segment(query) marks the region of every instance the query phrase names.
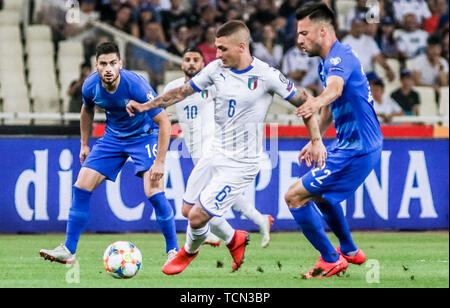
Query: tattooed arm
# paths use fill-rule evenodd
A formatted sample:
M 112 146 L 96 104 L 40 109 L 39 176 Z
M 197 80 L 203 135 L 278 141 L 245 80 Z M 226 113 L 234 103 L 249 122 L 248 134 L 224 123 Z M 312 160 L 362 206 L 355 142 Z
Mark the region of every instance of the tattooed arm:
M 172 105 L 177 103 L 183 100 L 187 97 L 196 92 L 188 82 L 182 86 L 171 90 L 160 96 L 151 101 L 149 101 L 143 104 L 137 102 L 132 100 L 130 100 L 126 107 L 127 112 L 130 116 L 134 116 L 135 112 L 143 112 L 147 111 L 151 109 L 160 108 L 165 108 Z

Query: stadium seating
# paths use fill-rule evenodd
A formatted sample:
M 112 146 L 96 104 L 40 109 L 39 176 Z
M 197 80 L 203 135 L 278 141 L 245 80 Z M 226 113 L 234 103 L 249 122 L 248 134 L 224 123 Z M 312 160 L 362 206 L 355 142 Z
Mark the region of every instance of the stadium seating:
M 60 101 L 59 94 L 56 82 L 52 82 L 44 80 L 34 82 L 31 86 L 30 96 L 33 101 L 33 112 L 38 113 L 57 113 L 61 112 L 60 107 Z M 34 124 L 43 124 L 48 125 L 55 124 L 59 124 L 62 122 L 58 120 L 46 120 L 36 119 Z
M 356 6 L 356 1 L 354 0 L 338 0 L 340 1 L 336 1 L 336 9 L 338 16 L 338 25 L 339 23 L 340 30 L 344 29 L 346 16 L 350 10 Z
M 7 113 L 10 112 L 25 113 L 29 113 L 30 111 L 30 106 L 29 101 L 27 97 L 6 97 L 4 98 L 3 99 L 3 112 Z M 14 118 L 12 119 L 6 119 L 5 118 L 4 123 L 8 125 L 29 125 L 31 120 L 27 119 L 18 119 Z
M 136 73 L 142 75 L 150 84 L 150 78 L 148 72 L 143 70 L 132 70 Z
M 183 71 L 179 70 L 167 70 L 164 74 L 164 83 L 165 85 L 171 81 L 172 81 L 179 78 L 184 76 L 184 75 Z
M 19 12 L 8 10 L 1 10 L 0 13 L 0 26 L 4 26 L 7 25 L 12 26 L 16 26 L 20 24 L 20 20 L 21 20 Z
M 54 46 L 52 42 L 50 41 L 27 41 L 25 49 L 26 53 L 30 56 L 52 56 L 53 58 L 54 52 Z
M 21 12 L 23 8 L 24 4 L 24 0 L 3 0 L 3 10 L 7 10 L 12 11 Z
M 439 111 L 440 115 L 446 117 L 446 119 L 444 125 L 449 125 L 449 118 L 448 120 L 449 114 L 449 87 L 441 87 L 440 90 L 439 109 Z
M 383 67 L 377 63 L 375 63 L 374 68 L 376 73 L 381 79 L 385 81 L 386 85 L 385 83 L 386 88 L 398 88 L 400 85 L 400 67 L 401 65 L 399 61 L 395 59 L 387 59 L 387 63 L 390 67 L 394 73 L 395 77 L 393 81 L 389 81 L 387 77 L 386 73 Z
M 431 87 L 419 86 L 421 87 L 415 87 L 414 89 L 418 92 L 420 99 L 419 116 L 436 116 L 438 115 L 438 111 L 435 96 L 435 92 L 433 88 Z
M 44 41 L 51 41 L 52 39 L 52 35 L 50 26 L 46 25 L 31 25 L 26 28 L 25 34 L 27 42 Z
M 60 88 L 60 98 L 62 101 L 62 112 L 68 112 L 69 110 L 70 96 L 68 96 L 67 92 L 70 85 L 73 81 L 79 78 L 80 74 L 80 67 L 84 60 L 84 48 L 81 42 L 69 40 L 60 41 L 58 45 L 57 62 L 58 77 L 58 81 Z
M 2 43 L 0 46 L 7 46 L 9 42 L 21 42 L 20 32 L 20 28 L 16 25 L 0 25 L 0 39 Z
M 24 65 L 23 58 L 19 56 L 11 56 L 9 57 L 1 57 L 0 60 L 0 72 L 9 72 L 24 71 Z

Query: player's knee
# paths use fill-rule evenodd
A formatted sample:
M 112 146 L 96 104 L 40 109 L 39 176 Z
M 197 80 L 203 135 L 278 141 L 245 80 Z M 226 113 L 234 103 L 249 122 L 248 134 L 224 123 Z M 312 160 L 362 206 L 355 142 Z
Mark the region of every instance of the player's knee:
M 189 213 L 192 209 L 192 205 L 186 204 L 188 203 L 183 202 L 182 211 L 182 213 L 183 217 L 188 218 L 189 214 Z
M 296 189 L 293 184 L 289 189 L 285 195 L 285 201 L 289 208 L 292 209 L 299 208 L 305 206 L 311 198 L 310 198 L 297 189 Z
M 196 217 L 193 217 L 189 216 L 189 224 L 193 229 L 197 229 L 201 228 L 205 226 L 205 222 L 203 222 L 200 218 Z
M 204 227 L 208 221 L 209 220 L 205 220 L 205 217 L 196 211 L 195 210 L 191 210 L 188 215 L 189 225 L 192 227 L 190 228 L 196 229 Z

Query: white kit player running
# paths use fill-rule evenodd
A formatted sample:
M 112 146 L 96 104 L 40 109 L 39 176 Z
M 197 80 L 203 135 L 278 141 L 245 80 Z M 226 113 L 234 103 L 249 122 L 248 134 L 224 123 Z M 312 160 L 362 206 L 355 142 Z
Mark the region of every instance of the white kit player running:
M 127 103 L 127 110 L 131 117 L 136 112 L 143 112 L 158 107 L 167 107 L 183 100 L 190 95 L 213 86 L 216 91 L 214 107 L 215 127 L 211 151 L 203 154 L 189 177 L 194 179 L 207 178 L 208 182 L 196 200 L 185 200 L 195 204 L 190 211 L 188 217 L 189 221 L 185 245 L 179 251 L 174 258 L 163 266 L 162 271 L 169 275 L 181 273 L 198 254 L 199 249 L 211 229 L 215 228 L 212 222 L 218 218 L 227 223 L 223 216 L 232 206 L 254 180 L 259 171 L 259 160 L 262 153 L 263 125 L 267 111 L 275 93 L 299 107 L 306 99 L 305 92 L 298 93 L 292 82 L 288 81 L 280 72 L 258 59 L 251 56 L 249 46 L 251 33 L 242 21 L 228 21 L 217 30 L 216 41 L 218 60 L 213 61 L 183 86 L 176 88 L 153 100 L 143 104 L 133 101 Z M 233 270 L 239 269 L 243 262 L 245 250 L 249 238 L 246 231 L 234 230 L 230 227 L 218 230 L 229 230 L 223 235 L 229 239 L 227 246 L 233 258 L 232 265 Z M 323 145 L 316 117 L 303 118 L 311 139 L 310 159 L 321 166 L 326 158 L 326 150 Z M 217 230 L 212 230 L 217 234 Z
M 205 90 L 196 93 L 186 98 L 175 106 L 179 124 L 182 129 L 184 142 L 195 166 L 204 153 L 207 156 L 210 150 L 211 142 L 214 136 L 215 123 L 214 120 L 214 101 L 216 93 L 215 87 L 211 86 Z M 261 246 L 264 248 L 268 247 L 270 240 L 270 228 L 274 220 L 271 215 L 262 215 L 242 194 L 232 207 L 234 211 L 238 212 L 252 221 L 259 226 L 260 233 L 262 234 Z M 204 67 L 203 54 L 198 48 L 188 48 L 183 52 L 181 68 L 185 76 L 172 81 L 165 86 L 164 93 L 181 86 L 188 82 Z M 187 218 L 190 211 L 198 198 L 200 193 L 208 183 L 210 179 L 203 176 L 199 178 L 190 177 L 188 182 L 182 210 L 184 216 Z M 220 246 L 220 239 L 211 232 L 204 243 L 214 246 Z

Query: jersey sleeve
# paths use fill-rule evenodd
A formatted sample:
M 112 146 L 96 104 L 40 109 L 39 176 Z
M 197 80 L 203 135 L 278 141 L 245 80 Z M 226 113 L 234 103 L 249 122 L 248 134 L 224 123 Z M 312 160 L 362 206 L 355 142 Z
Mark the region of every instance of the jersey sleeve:
M 212 77 L 214 72 L 217 71 L 218 65 L 218 60 L 211 62 L 189 81 L 191 86 L 197 92 L 204 90 L 209 87 L 214 83 L 213 77 Z
M 355 69 L 361 69 L 361 65 L 357 57 L 353 55 L 351 56 L 346 54 L 342 54 L 344 55 L 336 56 L 326 60 L 324 69 L 326 73 L 327 77 L 333 76 L 337 76 L 341 77 L 344 81 L 344 85 L 346 85 L 348 80 Z
M 277 69 L 271 68 L 267 79 L 268 86 L 268 90 L 273 92 L 277 94 L 286 100 L 290 99 L 295 94 L 297 90 L 293 82 L 288 79 Z
M 83 83 L 82 90 L 82 101 L 85 106 L 91 109 L 94 108 L 95 104 L 92 99 L 93 99 L 92 89 L 91 88 L 87 82 L 86 81 Z

